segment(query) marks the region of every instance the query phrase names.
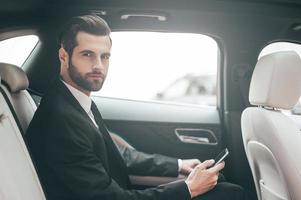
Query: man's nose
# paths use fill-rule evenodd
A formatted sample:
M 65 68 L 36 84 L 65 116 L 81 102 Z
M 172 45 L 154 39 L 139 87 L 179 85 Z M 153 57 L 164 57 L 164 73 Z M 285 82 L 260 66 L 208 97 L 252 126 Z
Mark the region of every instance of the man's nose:
M 98 56 L 95 60 L 93 68 L 97 68 L 101 69 L 104 68 L 104 65 L 101 58 L 99 57 Z

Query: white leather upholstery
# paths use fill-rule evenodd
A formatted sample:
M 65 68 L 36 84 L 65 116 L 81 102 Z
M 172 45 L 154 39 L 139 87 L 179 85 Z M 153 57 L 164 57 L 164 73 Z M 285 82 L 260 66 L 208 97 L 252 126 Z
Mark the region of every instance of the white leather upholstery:
M 40 184 L 36 173 L 19 129 L 12 114 L 6 101 L 0 92 L 0 159 L 0 200 L 44 200 L 45 197 Z
M 29 85 L 28 79 L 26 75 L 21 68 L 18 67 L 14 65 L 5 63 L 0 63 L 0 68 L 1 80 L 5 82 L 9 88 L 9 89 L 12 93 L 27 89 Z
M 296 104 L 301 92 L 301 62 L 299 56 L 292 52 L 280 52 L 268 55 L 259 60 L 254 71 L 250 88 L 250 102 L 254 105 L 266 107 L 251 107 L 244 110 L 242 116 L 242 130 L 244 146 L 252 172 L 259 200 L 301 200 L 301 192 L 300 188 L 301 182 L 301 132 L 297 124 L 289 117 L 285 115 L 278 109 L 283 108 L 289 109 Z
M 301 74 L 301 70 L 299 66 L 301 65 L 301 61 L 299 55 L 292 51 L 287 51 L 285 52 L 279 52 L 267 55 L 263 57 L 258 61 L 254 70 L 250 86 L 249 100 L 252 105 L 258 105 L 278 108 L 285 109 L 292 109 L 296 103 L 300 96 L 301 86 L 301 79 L 299 78 Z
M 4 84 L 1 84 L 2 89 L 3 89 L 9 98 L 15 110 L 21 125 L 23 133 L 25 133 L 30 122 L 33 116 L 36 109 L 36 105 L 33 100 L 29 94 L 26 90 L 28 86 L 28 80 L 26 75 L 24 71 L 18 67 L 14 65 L 4 63 L 0 63 L 0 73 L 1 79 Z

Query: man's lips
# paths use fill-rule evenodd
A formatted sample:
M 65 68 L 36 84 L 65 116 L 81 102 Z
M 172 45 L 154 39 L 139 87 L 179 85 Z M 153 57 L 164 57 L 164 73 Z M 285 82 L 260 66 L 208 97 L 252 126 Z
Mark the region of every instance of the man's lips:
M 101 73 L 92 73 L 87 75 L 89 76 L 87 77 L 98 79 L 104 79 L 104 75 Z

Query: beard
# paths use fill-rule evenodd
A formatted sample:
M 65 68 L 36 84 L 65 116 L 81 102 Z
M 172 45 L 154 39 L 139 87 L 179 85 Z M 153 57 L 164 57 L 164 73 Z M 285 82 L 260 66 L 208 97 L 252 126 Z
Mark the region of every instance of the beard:
M 90 92 L 93 91 L 98 91 L 101 89 L 105 79 L 105 76 L 98 70 L 93 70 L 92 72 L 84 74 L 85 75 L 80 74 L 76 66 L 73 65 L 71 60 L 70 58 L 69 63 L 68 72 L 71 79 L 76 84 L 83 89 Z M 98 80 L 89 80 L 88 77 L 91 74 L 98 74 L 98 75 L 102 74 L 102 79 Z

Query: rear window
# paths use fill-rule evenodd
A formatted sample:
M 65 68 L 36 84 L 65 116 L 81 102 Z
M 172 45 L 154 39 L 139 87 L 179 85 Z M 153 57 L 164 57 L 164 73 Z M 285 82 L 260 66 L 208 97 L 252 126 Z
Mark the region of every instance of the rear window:
M 113 43 L 110 62 L 109 72 L 105 83 L 102 89 L 98 92 L 93 93 L 93 95 L 138 100 L 157 101 L 161 101 L 185 104 L 204 105 L 216 106 L 217 99 L 216 94 L 217 63 L 219 50 L 216 41 L 206 35 L 186 33 L 139 32 L 113 32 L 111 36 Z
M 36 45 L 38 41 L 38 37 L 34 35 L 26 35 L 28 36 L 24 36 L 16 37 L 0 41 L 0 62 L 3 62 L 13 64 L 18 66 L 21 67 L 33 49 Z

